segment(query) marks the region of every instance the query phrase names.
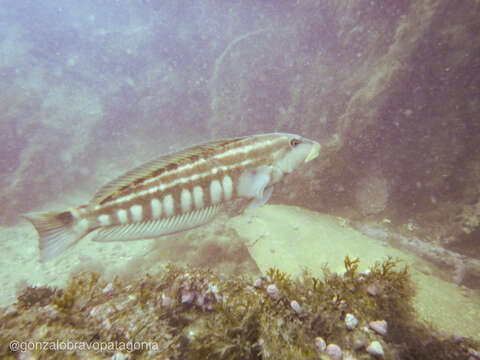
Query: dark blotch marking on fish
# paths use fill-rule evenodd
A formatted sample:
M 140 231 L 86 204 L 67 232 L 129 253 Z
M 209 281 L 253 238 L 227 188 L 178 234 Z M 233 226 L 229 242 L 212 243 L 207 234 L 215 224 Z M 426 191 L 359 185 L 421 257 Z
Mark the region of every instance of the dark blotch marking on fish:
M 141 179 L 143 181 L 148 178 L 152 177 L 156 177 L 160 175 L 166 171 L 171 171 L 176 170 L 179 166 L 179 164 L 175 163 L 170 163 L 163 167 L 152 172 L 147 176 Z
M 57 215 L 56 218 L 61 222 L 66 225 L 70 225 L 73 223 L 74 219 L 74 218 L 71 212 L 70 211 L 66 211 Z
M 155 177 L 159 176 L 163 171 L 164 173 L 164 169 L 162 168 L 163 169 L 159 169 L 152 172 L 150 176 Z
M 133 181 L 132 184 L 133 185 L 135 186 L 140 184 L 144 182 L 147 177 L 143 178 L 141 178 Z M 125 188 L 131 187 L 133 186 L 128 186 Z
M 199 160 L 200 158 L 200 156 L 195 154 L 191 155 L 188 158 L 189 161 L 191 162 L 195 162 Z
M 164 171 L 172 171 L 177 169 L 179 165 L 176 163 L 169 163 L 171 164 L 167 164 L 164 169 L 166 170 Z

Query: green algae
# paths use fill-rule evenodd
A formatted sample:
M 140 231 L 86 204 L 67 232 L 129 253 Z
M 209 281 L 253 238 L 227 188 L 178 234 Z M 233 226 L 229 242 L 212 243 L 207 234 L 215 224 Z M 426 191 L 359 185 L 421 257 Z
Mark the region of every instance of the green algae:
M 459 343 L 452 338 L 441 337 L 431 328 L 419 322 L 411 303 L 415 291 L 406 266 L 400 268 L 398 261 L 390 258 L 371 267 L 369 275 L 358 271 L 359 259 L 344 259 L 346 273 L 342 276 L 325 268 L 323 278 L 312 277 L 307 270 L 297 279 L 272 267 L 260 283 L 252 287 L 253 279 L 243 276 L 227 276 L 207 270 L 170 265 L 157 274 L 147 275 L 139 281 L 123 281 L 116 278 L 108 283 L 96 273 L 84 272 L 73 277 L 65 289 L 28 287 L 15 304 L 3 309 L 0 320 L 0 358 L 15 359 L 17 355 L 8 348 L 10 341 L 74 341 L 87 344 L 112 342 L 156 344 L 147 349 L 92 351 L 34 351 L 29 353 L 38 359 L 65 358 L 107 358 L 124 353 L 136 359 L 165 358 L 178 359 L 320 359 L 326 356 L 315 347 L 315 338 L 321 336 L 329 343 L 337 343 L 347 353 L 354 353 L 353 344 L 358 337 L 364 337 L 366 341 L 381 340 L 387 360 L 399 356 L 403 359 L 430 358 L 454 359 L 467 357 L 468 349 L 480 345 L 469 339 Z M 389 333 L 383 337 L 363 329 L 371 320 L 385 319 L 388 323 Z M 353 313 L 359 320 L 359 326 L 352 331 L 346 329 L 344 321 L 346 313 Z M 274 283 L 278 289 L 277 298 L 268 294 L 265 287 Z M 362 348 L 355 353 L 356 358 L 370 358 Z M 378 292 L 374 297 L 367 289 L 374 285 Z M 292 306 L 292 301 L 296 301 L 300 308 Z

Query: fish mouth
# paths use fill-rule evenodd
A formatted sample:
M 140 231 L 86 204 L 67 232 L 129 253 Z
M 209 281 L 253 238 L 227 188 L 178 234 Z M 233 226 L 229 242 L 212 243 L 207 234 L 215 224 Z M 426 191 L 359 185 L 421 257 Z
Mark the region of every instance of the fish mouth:
M 313 144 L 312 148 L 310 152 L 306 158 L 304 162 L 306 163 L 316 158 L 319 154 L 320 149 L 321 147 L 319 143 L 315 142 L 313 142 Z

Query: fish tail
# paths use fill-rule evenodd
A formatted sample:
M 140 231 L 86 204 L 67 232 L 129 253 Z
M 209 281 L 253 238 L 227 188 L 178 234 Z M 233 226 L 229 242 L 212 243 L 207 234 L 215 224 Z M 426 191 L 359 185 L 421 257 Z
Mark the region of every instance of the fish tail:
M 23 216 L 32 223 L 39 235 L 40 262 L 45 262 L 52 259 L 60 254 L 76 243 L 90 231 L 87 220 L 78 218 L 71 209 L 66 211 L 58 212 L 32 213 Z

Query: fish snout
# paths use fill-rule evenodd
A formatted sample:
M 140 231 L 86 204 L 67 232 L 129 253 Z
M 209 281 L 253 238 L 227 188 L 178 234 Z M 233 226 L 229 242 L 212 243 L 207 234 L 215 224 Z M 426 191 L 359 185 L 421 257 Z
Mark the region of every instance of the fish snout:
M 304 161 L 305 163 L 309 162 L 317 157 L 318 157 L 321 147 L 321 146 L 319 143 L 312 140 L 310 140 L 312 144 L 311 149 Z

